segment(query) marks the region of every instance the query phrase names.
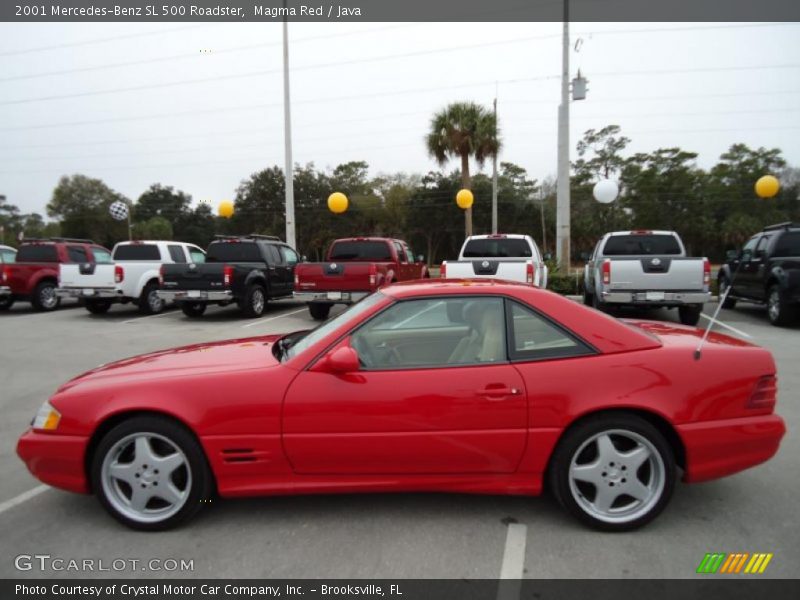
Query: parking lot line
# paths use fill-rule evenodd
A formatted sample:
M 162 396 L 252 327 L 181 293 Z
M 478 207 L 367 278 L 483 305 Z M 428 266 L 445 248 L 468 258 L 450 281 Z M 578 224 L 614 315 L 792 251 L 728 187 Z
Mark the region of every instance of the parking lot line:
M 527 535 L 527 526 L 522 524 L 512 523 L 507 526 L 507 534 L 503 557 L 499 579 L 522 579 Z
M 134 323 L 141 320 L 166 316 L 172 314 L 177 314 L 170 311 L 165 311 L 158 314 L 142 316 L 132 319 L 120 322 L 120 324 L 125 324 Z
M 49 489 L 51 488 L 46 485 L 40 485 L 0 504 L 0 514 L 1 514 L 10 509 L 31 499 Z
M 700 316 L 710 321 L 715 325 L 719 325 L 728 329 L 739 335 L 740 335 L 746 338 L 752 338 L 752 336 L 734 327 L 716 319 L 701 312 Z
M 306 307 L 300 309 L 286 313 L 284 313 L 265 319 L 260 319 L 256 321 L 242 325 L 241 328 L 248 328 L 257 325 L 261 324 L 281 318 L 302 312 L 306 310 Z

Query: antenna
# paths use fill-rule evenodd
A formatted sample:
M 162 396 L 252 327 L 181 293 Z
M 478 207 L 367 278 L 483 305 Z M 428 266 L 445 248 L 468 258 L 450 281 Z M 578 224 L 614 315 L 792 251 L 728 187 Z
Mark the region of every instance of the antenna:
M 699 360 L 702 355 L 702 348 L 706 341 L 714 324 L 718 322 L 717 317 L 725 301 L 733 288 L 733 284 L 744 261 L 745 253 L 743 252 L 739 259 L 737 266 L 731 277 L 728 287 L 722 297 L 718 298 L 718 305 L 705 330 L 700 342 L 694 352 L 694 359 Z

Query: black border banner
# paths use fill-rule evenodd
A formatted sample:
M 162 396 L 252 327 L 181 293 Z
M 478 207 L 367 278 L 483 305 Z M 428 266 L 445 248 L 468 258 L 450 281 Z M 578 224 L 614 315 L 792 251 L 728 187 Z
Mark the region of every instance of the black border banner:
M 575 22 L 649 22 L 770 21 L 800 21 L 800 1 L 795 0 L 286 0 L 3 0 L 0 4 L 0 22 L 271 22 L 284 20 L 306 22 L 390 22 L 395 21 L 418 22 L 493 22 L 500 21 L 555 22 L 564 20 L 565 2 L 568 2 L 568 20 Z

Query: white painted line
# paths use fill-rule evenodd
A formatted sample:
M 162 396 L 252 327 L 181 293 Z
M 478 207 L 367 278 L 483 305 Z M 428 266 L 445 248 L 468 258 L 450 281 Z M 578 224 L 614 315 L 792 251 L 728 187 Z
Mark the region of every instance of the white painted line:
M 752 338 L 752 336 L 742 331 L 703 313 L 701 313 L 700 316 L 710 321 L 714 324 L 719 325 L 728 329 L 744 337 L 748 338 Z
M 141 316 L 130 320 L 122 321 L 121 324 L 126 324 L 135 323 L 141 320 L 160 317 L 167 316 L 171 314 L 177 314 L 172 311 L 165 311 L 158 314 L 145 316 Z
M 0 514 L 39 495 L 39 494 L 51 488 L 46 485 L 40 485 L 0 504 Z
M 288 316 L 302 312 L 307 310 L 305 307 L 300 309 L 286 313 L 284 313 L 265 319 L 260 319 L 247 324 L 240 326 L 243 328 L 247 328 L 251 327 L 265 323 Z
M 521 581 L 523 576 L 527 531 L 527 525 L 512 523 L 508 526 L 505 546 L 499 579 L 498 592 L 497 596 L 498 600 L 519 600 L 521 593 Z

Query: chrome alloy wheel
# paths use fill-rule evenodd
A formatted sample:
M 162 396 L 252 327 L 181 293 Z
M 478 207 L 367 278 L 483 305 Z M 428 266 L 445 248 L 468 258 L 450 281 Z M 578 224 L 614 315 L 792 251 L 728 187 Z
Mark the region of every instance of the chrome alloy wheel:
M 633 521 L 648 513 L 659 500 L 664 492 L 666 471 L 663 459 L 653 444 L 640 434 L 628 430 L 612 429 L 595 434 L 583 443 L 573 455 L 569 468 L 569 489 L 578 506 L 589 515 L 603 522 L 619 524 Z
M 253 290 L 252 299 L 252 309 L 255 314 L 260 315 L 263 311 L 265 307 L 265 296 L 263 290 L 260 288 Z
M 40 297 L 40 302 L 43 307 L 49 310 L 50 309 L 55 308 L 58 302 L 58 298 L 56 294 L 56 290 L 55 286 L 47 285 L 41 289 L 39 299 Z
M 153 289 L 148 293 L 147 300 L 149 308 L 152 313 L 160 313 L 165 307 L 165 301 L 157 295 L 157 290 Z
M 780 318 L 781 307 L 780 302 L 780 294 L 777 287 L 773 287 L 769 293 L 767 305 L 768 305 L 768 313 L 771 321 L 774 322 Z
M 179 512 L 188 499 L 192 485 L 192 473 L 187 457 L 177 445 L 166 437 L 155 433 L 139 432 L 123 437 L 106 453 L 101 469 L 103 493 L 110 504 L 120 513 L 131 520 L 143 523 L 156 523 L 169 518 Z

